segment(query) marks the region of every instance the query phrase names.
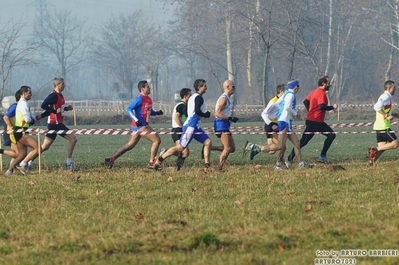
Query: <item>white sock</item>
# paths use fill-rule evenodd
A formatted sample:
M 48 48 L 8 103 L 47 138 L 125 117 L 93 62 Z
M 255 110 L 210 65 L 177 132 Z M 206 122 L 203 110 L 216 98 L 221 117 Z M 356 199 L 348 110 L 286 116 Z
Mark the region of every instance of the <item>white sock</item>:
M 26 162 L 22 161 L 21 160 L 20 165 L 21 167 L 25 167 L 26 166 Z
M 72 158 L 67 158 L 66 163 L 68 165 L 72 164 L 72 160 L 73 162 Z

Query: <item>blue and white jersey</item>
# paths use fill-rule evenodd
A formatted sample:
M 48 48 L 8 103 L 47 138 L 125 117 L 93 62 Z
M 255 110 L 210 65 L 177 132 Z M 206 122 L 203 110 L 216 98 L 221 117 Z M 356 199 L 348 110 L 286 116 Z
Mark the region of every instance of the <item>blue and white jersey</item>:
M 183 125 L 183 126 L 196 127 L 200 127 L 200 122 L 201 116 L 197 114 L 195 110 L 199 108 L 201 112 L 205 113 L 205 104 L 201 94 L 195 92 L 189 99 L 187 103 L 187 118 Z
M 227 103 L 224 107 L 221 112 L 226 116 L 229 117 L 231 116 L 232 108 L 232 104 L 230 98 L 227 94 L 223 93 L 219 98 L 216 103 L 215 109 L 215 113 L 219 105 L 219 101 L 224 97 L 225 98 Z M 230 128 L 230 121 L 228 120 L 221 119 L 217 117 L 215 117 L 214 124 L 214 130 L 217 131 L 222 131 L 229 130 Z
M 283 121 L 288 123 L 292 121 L 293 117 L 297 115 L 296 108 L 296 97 L 294 93 L 291 89 L 287 89 L 284 93 L 283 96 L 275 103 L 279 102 L 279 110 L 277 116 L 278 121 Z

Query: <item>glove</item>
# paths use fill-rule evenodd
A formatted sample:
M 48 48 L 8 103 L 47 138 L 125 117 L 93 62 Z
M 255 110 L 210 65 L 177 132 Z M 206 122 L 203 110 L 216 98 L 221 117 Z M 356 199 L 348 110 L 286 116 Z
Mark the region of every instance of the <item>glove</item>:
M 135 122 L 138 128 L 139 127 L 143 125 L 139 120 Z
M 67 105 L 69 106 L 64 107 L 64 111 L 69 111 L 73 110 L 73 106 L 71 105 Z
M 35 124 L 35 120 L 34 119 L 30 119 L 32 120 L 28 123 L 29 125 L 30 126 L 31 126 Z
M 236 117 L 230 117 L 227 119 L 231 122 L 236 123 L 238 120 L 238 118 Z
M 206 113 L 205 111 L 204 118 L 209 118 L 211 113 L 209 112 L 211 111 L 207 111 Z
M 161 110 L 160 109 L 157 113 L 157 115 L 163 115 L 163 111 Z

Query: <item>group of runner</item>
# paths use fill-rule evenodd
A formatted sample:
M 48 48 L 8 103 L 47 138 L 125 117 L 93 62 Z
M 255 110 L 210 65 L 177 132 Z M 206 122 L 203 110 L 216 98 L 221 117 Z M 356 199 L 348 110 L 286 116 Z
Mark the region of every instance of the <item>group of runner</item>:
M 47 130 L 54 130 L 67 131 L 68 129 L 63 122 L 64 112 L 74 110 L 71 105 L 66 106 L 62 92 L 65 88 L 65 83 L 64 79 L 60 77 L 56 77 L 53 81 L 54 90 L 42 101 L 41 107 L 44 111 L 39 115 L 34 115 L 30 110 L 28 102 L 32 96 L 32 89 L 28 86 L 22 86 L 15 94 L 16 103 L 12 104 L 3 118 L 6 125 L 3 136 L 5 145 L 9 145 L 11 150 L 0 149 L 0 153 L 11 157 L 10 165 L 4 175 L 9 177 L 13 174 L 15 168 L 20 170 L 23 175 L 27 174 L 31 167 L 31 163 L 37 158 L 39 154 L 49 149 L 49 148 L 57 137 L 57 133 L 46 134 L 44 142 L 40 147 L 35 139 L 29 135 L 27 129 L 37 121 L 43 118 L 47 117 Z M 58 134 L 69 141 L 67 152 L 67 157 L 64 167 L 75 172 L 80 169 L 74 165 L 72 157 L 77 140 L 75 134 Z M 27 151 L 28 147 L 32 149 L 29 153 Z
M 151 92 L 150 84 L 146 81 L 140 81 L 138 85 L 139 95 L 127 106 L 127 113 L 131 120 L 131 129 L 134 133 L 130 134 L 128 142 L 117 150 L 111 157 L 105 158 L 105 166 L 110 169 L 114 166 L 115 160 L 129 150 L 133 149 L 142 137 L 152 142 L 148 168 L 160 171 L 164 160 L 173 155 L 177 156 L 175 169 L 180 170 L 189 154 L 189 145 L 193 139 L 203 144 L 202 157 L 204 161 L 204 172 L 214 171 L 209 162 L 211 151 L 221 151 L 217 171 L 223 171 L 227 157 L 237 149 L 230 129 L 231 123 L 237 122 L 239 118 L 232 116 L 232 109 L 233 105 L 231 97 L 235 91 L 234 81 L 226 79 L 223 83 L 223 92 L 218 99 L 215 106 L 214 131 L 221 142 L 221 146 L 214 146 L 209 136 L 201 127 L 201 119 L 210 118 L 211 112 L 205 110 L 205 103 L 203 97 L 208 88 L 206 80 L 198 79 L 193 83 L 194 91 L 188 88 L 181 89 L 180 93 L 181 101 L 174 107 L 172 115 L 172 139 L 175 146 L 161 149 L 159 155 L 157 155 L 161 140 L 148 123 L 149 115 L 164 115 L 162 110 L 154 110 L 152 100 L 149 96 Z M 294 118 L 301 117 L 296 110 L 297 102 L 296 93 L 300 90 L 299 80 L 291 80 L 286 84 L 277 85 L 276 97 L 271 99 L 261 115 L 265 123 L 265 131 L 267 138 L 267 145 L 260 145 L 246 141 L 243 154 L 250 154 L 251 161 L 257 154 L 262 152 L 272 154 L 277 153 L 276 170 L 283 170 L 283 163 L 287 168 L 291 168 L 294 157 L 297 157 L 298 167 L 306 167 L 302 159 L 301 150 L 313 137 L 318 132 L 326 137 L 320 154 L 316 161 L 323 163 L 330 163 L 327 153 L 336 136 L 333 130 L 325 121 L 326 112 L 338 108 L 338 104 L 329 105 L 326 93 L 330 87 L 330 80 L 328 76 L 324 76 L 318 80 L 318 87 L 311 91 L 303 102 L 307 112 L 305 123 L 305 129 L 299 141 L 293 130 L 292 125 Z M 71 105 L 66 106 L 64 97 L 62 93 L 65 88 L 65 82 L 63 78 L 58 77 L 53 80 L 54 89 L 44 100 L 41 105 L 44 111 L 39 115 L 33 115 L 30 111 L 28 103 L 32 95 L 32 89 L 27 86 L 23 86 L 15 93 L 16 103 L 12 105 L 4 116 L 4 120 L 6 124 L 5 143 L 10 145 L 11 150 L 0 149 L 0 153 L 11 157 L 10 165 L 5 173 L 6 176 L 12 176 L 15 167 L 25 174 L 29 171 L 31 164 L 40 153 L 49 149 L 58 134 L 54 133 L 47 134 L 40 149 L 36 140 L 28 134 L 27 129 L 37 121 L 47 116 L 47 129 L 54 131 L 69 131 L 63 122 L 64 112 L 74 110 Z M 385 90 L 374 106 L 376 113 L 376 118 L 373 129 L 377 132 L 377 147 L 369 148 L 369 165 L 373 165 L 384 151 L 397 148 L 399 144 L 397 137 L 390 128 L 390 123 L 393 119 L 391 99 L 396 90 L 395 82 L 388 80 L 384 85 Z M 73 162 L 72 156 L 77 140 L 74 134 L 59 133 L 59 135 L 68 140 L 67 156 L 65 167 L 73 171 L 78 171 Z M 284 159 L 287 138 L 292 142 L 293 148 L 289 155 Z M 28 154 L 28 147 L 32 149 Z
M 221 146 L 214 146 L 209 136 L 201 127 L 201 119 L 210 117 L 210 112 L 205 110 L 205 103 L 203 97 L 208 88 L 205 79 L 197 79 L 194 83 L 194 93 L 188 87 L 180 90 L 181 101 L 175 106 L 172 116 L 172 138 L 175 145 L 169 148 L 162 148 L 158 156 L 156 155 L 161 142 L 159 134 L 152 134 L 153 130 L 148 123 L 148 116 L 153 115 L 162 115 L 163 111 L 156 111 L 152 109 L 152 101 L 149 96 L 151 89 L 147 81 L 140 81 L 138 88 L 141 94 L 127 107 L 127 112 L 132 120 L 131 129 L 136 134 L 131 134 L 128 143 L 118 149 L 114 155 L 105 159 L 105 167 L 112 168 L 116 159 L 125 152 L 133 148 L 142 136 L 153 142 L 148 167 L 157 170 L 161 169 L 163 161 L 169 157 L 176 155 L 176 170 L 180 170 L 189 153 L 189 145 L 193 139 L 203 144 L 202 157 L 204 161 L 204 171 L 207 172 L 215 170 L 210 166 L 210 151 L 221 151 L 219 162 L 216 169 L 221 172 L 229 155 L 237 149 L 230 130 L 231 123 L 237 122 L 238 118 L 232 116 L 232 102 L 231 97 L 235 91 L 234 80 L 224 80 L 223 87 L 224 92 L 218 99 L 215 106 L 214 132 L 221 142 Z M 329 76 L 323 76 L 318 81 L 318 86 L 308 94 L 303 103 L 307 111 L 305 122 L 305 129 L 299 141 L 293 130 L 292 124 L 294 119 L 301 117 L 296 110 L 297 102 L 296 94 L 300 88 L 299 80 L 291 80 L 286 84 L 278 85 L 276 96 L 271 99 L 261 115 L 265 122 L 265 128 L 268 144 L 263 146 L 247 141 L 244 148 L 244 155 L 249 153 L 251 161 L 257 154 L 262 152 L 272 154 L 278 151 L 276 166 L 276 170 L 283 170 L 283 163 L 288 168 L 292 167 L 294 157 L 297 158 L 299 169 L 306 166 L 302 159 L 301 150 L 313 138 L 316 133 L 320 133 L 326 137 L 320 154 L 317 158 L 318 162 L 327 164 L 331 163 L 327 155 L 328 151 L 337 135 L 325 121 L 326 112 L 337 109 L 339 104 L 329 105 L 327 94 L 331 85 Z M 377 147 L 369 148 L 369 165 L 373 165 L 385 150 L 397 148 L 399 143 L 394 133 L 390 128 L 390 122 L 393 118 L 391 98 L 396 89 L 395 83 L 389 79 L 384 85 L 385 90 L 374 106 L 376 113 L 376 120 L 373 128 L 377 133 Z M 284 158 L 287 138 L 292 142 L 293 148 L 288 156 Z

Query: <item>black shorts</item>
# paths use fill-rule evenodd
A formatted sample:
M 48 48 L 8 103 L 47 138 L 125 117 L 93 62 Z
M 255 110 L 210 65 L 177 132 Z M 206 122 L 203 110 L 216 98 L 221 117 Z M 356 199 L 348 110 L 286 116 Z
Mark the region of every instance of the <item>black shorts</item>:
M 180 140 L 181 135 L 182 131 L 182 128 L 172 128 L 172 130 L 170 130 L 174 133 L 171 135 L 174 143 L 178 140 Z
M 47 129 L 49 130 L 66 131 L 70 130 L 63 124 L 47 124 Z M 47 137 L 51 139 L 55 140 L 57 136 L 57 132 L 53 134 L 46 134 L 46 138 Z M 66 134 L 58 134 L 59 135 L 65 138 Z
M 16 132 L 14 132 L 14 136 L 17 143 L 23 136 L 30 134 L 29 133 L 25 131 L 27 128 L 18 127 L 14 127 L 15 130 L 19 130 L 23 129 L 24 131 Z
M 376 133 L 376 138 L 378 143 L 381 142 L 391 142 L 396 140 L 397 139 L 396 135 L 393 132 L 392 133 L 390 128 L 386 129 L 388 130 L 377 130 Z
M 267 138 L 273 138 L 273 132 L 279 133 L 278 132 L 278 127 L 277 123 L 271 122 L 269 125 L 265 124 L 264 129 Z M 276 130 L 273 130 L 273 125 L 277 125 Z
M 215 131 L 216 136 L 219 138 L 221 138 L 222 133 L 229 134 L 231 135 L 231 132 L 228 130 L 219 130 L 221 131 L 217 130 L 219 131 Z

